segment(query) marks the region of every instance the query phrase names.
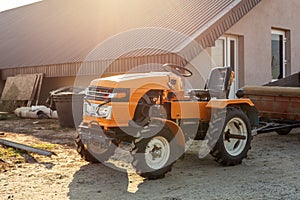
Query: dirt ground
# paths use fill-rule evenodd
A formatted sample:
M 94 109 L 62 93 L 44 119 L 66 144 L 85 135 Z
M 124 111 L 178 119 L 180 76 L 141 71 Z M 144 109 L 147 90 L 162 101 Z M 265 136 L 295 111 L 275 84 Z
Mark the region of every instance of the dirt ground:
M 38 144 L 53 144 L 51 151 L 55 152 L 58 156 L 46 157 L 35 154 L 22 154 L 27 162 L 21 163 L 15 163 L 11 160 L 0 161 L 0 199 L 76 199 L 80 200 L 85 199 L 123 199 L 159 199 L 163 200 L 196 199 L 300 199 L 300 129 L 296 129 L 290 134 L 286 136 L 280 136 L 275 133 L 264 134 L 255 137 L 252 142 L 252 148 L 249 152 L 248 157 L 241 165 L 233 167 L 225 167 L 219 166 L 210 155 L 200 160 L 197 156 L 197 143 L 186 154 L 184 159 L 176 162 L 171 173 L 168 173 L 164 179 L 156 180 L 146 180 L 135 174 L 129 163 L 131 156 L 127 153 L 118 149 L 114 157 L 120 157 L 119 162 L 113 158 L 107 163 L 121 170 L 116 170 L 101 164 L 90 164 L 82 160 L 75 150 L 74 142 L 75 130 L 59 128 L 57 120 L 27 120 L 12 119 L 0 121 L 0 138 L 31 145 Z

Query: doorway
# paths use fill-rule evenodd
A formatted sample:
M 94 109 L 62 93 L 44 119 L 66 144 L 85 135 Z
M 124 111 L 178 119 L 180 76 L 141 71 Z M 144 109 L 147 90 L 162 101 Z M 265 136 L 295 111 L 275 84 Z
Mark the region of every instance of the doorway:
M 272 30 L 272 42 L 271 53 L 272 55 L 271 60 L 272 80 L 274 81 L 286 77 L 286 67 L 287 63 L 286 58 L 286 36 L 285 31 L 276 30 Z
M 235 94 L 238 89 L 238 59 L 238 37 L 234 36 L 222 36 L 215 42 L 215 46 L 211 48 L 211 56 L 214 67 L 231 67 L 235 74 L 235 77 L 232 83 L 230 90 L 229 97 L 230 99 L 234 99 L 236 98 Z

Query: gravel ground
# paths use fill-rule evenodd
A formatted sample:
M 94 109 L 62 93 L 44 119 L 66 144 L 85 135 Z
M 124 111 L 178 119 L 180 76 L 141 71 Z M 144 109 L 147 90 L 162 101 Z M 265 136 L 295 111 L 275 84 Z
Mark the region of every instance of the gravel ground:
M 0 199 L 87 199 L 109 199 L 159 199 L 163 200 L 194 199 L 300 199 L 300 129 L 294 129 L 290 135 L 280 136 L 275 133 L 264 134 L 256 136 L 252 142 L 252 148 L 249 152 L 248 157 L 241 165 L 232 167 L 223 167 L 217 164 L 210 155 L 200 160 L 197 156 L 199 143 L 195 143 L 191 149 L 187 152 L 184 159 L 176 162 L 171 173 L 168 173 L 164 179 L 156 180 L 145 180 L 133 172 L 131 165 L 127 161 L 131 159 L 130 155 L 124 151 L 118 150 L 115 155 L 107 164 L 121 170 L 116 170 L 101 164 L 91 164 L 82 160 L 75 150 L 73 142 L 75 131 L 71 129 L 60 129 L 56 120 L 14 120 L 0 121 L 0 129 L 4 134 L 0 138 L 7 139 L 31 145 L 36 144 L 55 144 L 55 148 L 51 149 L 58 155 L 50 158 L 33 154 L 22 154 L 27 162 L 16 164 L 9 160 L 0 161 Z M 121 158 L 117 161 L 113 158 Z

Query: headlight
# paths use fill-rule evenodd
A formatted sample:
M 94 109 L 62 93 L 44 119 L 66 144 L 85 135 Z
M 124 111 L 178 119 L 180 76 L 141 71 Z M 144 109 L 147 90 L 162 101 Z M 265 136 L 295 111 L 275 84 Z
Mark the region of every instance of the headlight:
M 99 104 L 96 104 L 84 102 L 84 104 L 83 111 L 84 115 L 90 116 L 94 116 L 109 119 L 107 120 L 111 119 L 112 115 L 112 106 L 108 106 L 104 105 L 100 107 L 99 108 Z
M 112 111 L 112 106 L 102 106 L 98 109 L 98 113 L 97 113 L 99 117 L 105 118 L 107 119 L 111 119 Z

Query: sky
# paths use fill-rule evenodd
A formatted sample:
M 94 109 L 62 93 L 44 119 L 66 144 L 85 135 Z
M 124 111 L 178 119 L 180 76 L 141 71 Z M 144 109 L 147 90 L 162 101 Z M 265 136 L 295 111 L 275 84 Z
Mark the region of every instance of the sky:
M 43 0 L 0 0 L 0 12 L 11 9 L 26 5 L 41 1 Z

